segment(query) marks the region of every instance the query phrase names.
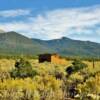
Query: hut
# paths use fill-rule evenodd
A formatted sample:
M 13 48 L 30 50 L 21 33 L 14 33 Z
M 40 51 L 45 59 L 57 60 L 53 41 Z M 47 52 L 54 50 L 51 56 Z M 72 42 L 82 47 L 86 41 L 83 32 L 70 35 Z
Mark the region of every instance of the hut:
M 57 64 L 66 64 L 66 60 L 65 59 L 60 57 L 59 55 L 55 53 L 56 54 L 40 54 L 39 57 L 39 63 L 48 62 L 54 63 Z

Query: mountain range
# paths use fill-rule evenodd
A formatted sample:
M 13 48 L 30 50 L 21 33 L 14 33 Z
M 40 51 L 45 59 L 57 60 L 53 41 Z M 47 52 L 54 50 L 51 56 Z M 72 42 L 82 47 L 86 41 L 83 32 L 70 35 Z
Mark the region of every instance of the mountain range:
M 87 41 L 74 40 L 66 37 L 63 37 L 59 39 L 47 40 L 43 40 L 31 38 L 26 37 L 20 34 L 13 31 L 11 32 L 0 32 L 0 54 L 7 54 L 18 55 L 22 54 L 27 55 L 37 55 L 43 53 L 58 53 L 63 56 L 85 56 L 96 57 L 100 57 L 100 43 L 98 43 Z

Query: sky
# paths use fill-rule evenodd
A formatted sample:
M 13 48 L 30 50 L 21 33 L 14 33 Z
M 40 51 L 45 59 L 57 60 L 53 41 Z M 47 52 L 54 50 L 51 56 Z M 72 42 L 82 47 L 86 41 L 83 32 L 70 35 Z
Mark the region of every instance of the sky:
M 100 43 L 100 0 L 0 0 L 0 30 L 9 31 L 14 31 L 26 36 L 30 38 L 36 38 L 45 40 L 56 39 L 63 37 L 68 37 L 73 39 L 89 41 L 98 42 Z

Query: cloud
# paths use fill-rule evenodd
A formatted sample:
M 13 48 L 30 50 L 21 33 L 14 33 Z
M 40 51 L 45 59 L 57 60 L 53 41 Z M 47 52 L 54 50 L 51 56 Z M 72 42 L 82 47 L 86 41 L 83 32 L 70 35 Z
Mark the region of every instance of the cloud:
M 27 18 L 27 21 L 24 20 L 20 21 L 14 21 L 10 23 L 4 23 L 0 24 L 0 28 L 5 30 L 9 31 L 13 30 L 21 33 L 29 37 L 32 37 L 44 39 L 52 39 L 59 38 L 63 36 L 68 36 L 72 38 L 73 38 L 74 35 L 72 34 L 76 34 L 78 40 L 79 39 L 83 39 L 82 36 L 89 36 L 89 40 L 94 39 L 92 40 L 97 40 L 92 38 L 97 38 L 96 37 L 96 36 L 94 37 L 90 34 L 96 34 L 98 38 L 99 35 L 100 37 L 100 29 L 96 26 L 100 25 L 100 7 L 99 5 L 97 6 L 93 6 L 85 8 L 73 8 L 67 9 L 69 8 L 62 9 L 58 9 L 50 11 L 47 11 L 42 14 L 38 14 L 36 17 L 32 17 L 32 16 Z M 16 13 L 15 15 L 17 15 Z M 80 35 L 77 35 L 78 34 Z M 85 41 L 85 38 L 84 39 Z
M 14 10 L 8 10 L 0 11 L 0 17 L 5 17 L 3 18 L 12 17 L 23 16 L 28 15 L 32 12 L 31 11 L 26 9 L 26 10 L 21 9 L 18 9 Z

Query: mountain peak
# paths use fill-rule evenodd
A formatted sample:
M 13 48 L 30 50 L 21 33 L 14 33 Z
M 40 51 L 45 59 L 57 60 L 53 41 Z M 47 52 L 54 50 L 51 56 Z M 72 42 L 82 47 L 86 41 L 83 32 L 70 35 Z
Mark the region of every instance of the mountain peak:
M 70 38 L 66 37 L 61 37 L 62 40 L 72 40 Z

